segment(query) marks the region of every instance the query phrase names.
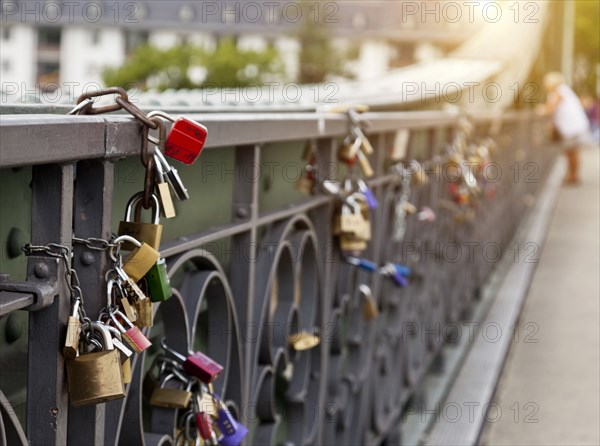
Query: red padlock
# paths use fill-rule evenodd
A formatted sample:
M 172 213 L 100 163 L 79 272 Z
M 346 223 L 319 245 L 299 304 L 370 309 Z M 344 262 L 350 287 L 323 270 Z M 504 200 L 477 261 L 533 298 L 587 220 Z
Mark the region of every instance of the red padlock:
M 154 111 L 149 113 L 147 117 L 159 116 L 174 123 L 166 139 L 164 154 L 185 164 L 193 164 L 200 154 L 204 146 L 207 135 L 207 128 L 204 126 L 190 119 L 183 116 L 178 117 L 176 120 L 169 115 L 163 112 Z
M 186 373 L 199 379 L 206 384 L 209 384 L 213 382 L 223 370 L 223 366 L 218 363 L 208 356 L 201 352 L 193 352 L 187 357 L 167 346 L 164 338 L 162 338 L 161 343 L 162 347 L 182 363 L 183 368 Z

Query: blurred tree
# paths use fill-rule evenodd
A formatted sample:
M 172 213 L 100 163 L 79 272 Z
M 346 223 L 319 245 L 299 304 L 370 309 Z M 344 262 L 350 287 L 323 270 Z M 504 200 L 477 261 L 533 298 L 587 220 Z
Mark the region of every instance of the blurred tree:
M 103 73 L 103 80 L 106 85 L 113 85 L 128 88 L 134 83 L 141 90 L 148 89 L 149 83 L 161 90 L 167 89 L 198 88 L 209 84 L 220 88 L 241 87 L 253 84 L 262 85 L 267 78 L 282 73 L 281 64 L 275 50 L 271 48 L 262 51 L 240 50 L 231 38 L 221 40 L 214 50 L 210 51 L 190 45 L 183 45 L 164 50 L 147 45 L 138 48 L 123 66 L 116 68 L 106 68 Z M 190 70 L 200 66 L 204 72 L 204 80 L 190 79 Z
M 331 26 L 336 22 L 335 15 L 330 15 L 332 2 L 316 2 L 312 0 L 301 0 L 300 5 L 302 9 L 302 22 L 294 34 L 299 41 L 300 45 L 299 65 L 300 69 L 298 82 L 303 83 L 317 83 L 325 81 L 328 75 L 336 75 L 350 77 L 350 73 L 344 68 L 345 63 L 350 57 L 350 53 L 335 48 L 331 40 Z
M 577 90 L 591 94 L 597 94 L 597 68 L 600 63 L 600 34 L 598 30 L 600 19 L 600 2 L 597 0 L 580 0 L 575 3 L 575 56 L 586 65 L 584 68 L 584 74 L 581 79 L 577 79 L 580 85 L 576 85 Z

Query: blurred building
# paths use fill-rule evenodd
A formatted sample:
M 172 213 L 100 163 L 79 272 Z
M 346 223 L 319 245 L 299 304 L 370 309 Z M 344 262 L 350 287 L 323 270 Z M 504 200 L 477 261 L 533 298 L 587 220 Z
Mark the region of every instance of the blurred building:
M 104 67 L 121 65 L 130 53 L 145 42 L 163 48 L 190 42 L 210 49 L 223 37 L 233 37 L 241 48 L 260 50 L 268 46 L 274 46 L 281 54 L 288 80 L 295 81 L 298 71 L 299 42 L 293 32 L 304 19 L 328 26 L 336 48 L 355 48 L 356 60 L 349 67 L 359 80 L 373 78 L 393 68 L 440 56 L 466 40 L 478 26 L 477 14 L 463 2 L 433 1 L 375 1 L 307 2 L 307 11 L 303 13 L 298 1 L 152 1 L 122 2 L 108 1 L 2 0 L 0 75 L 4 91 L 10 83 L 33 90 L 35 86 L 47 91 L 55 89 L 60 84 L 77 92 L 83 84 L 102 83 L 101 74 Z

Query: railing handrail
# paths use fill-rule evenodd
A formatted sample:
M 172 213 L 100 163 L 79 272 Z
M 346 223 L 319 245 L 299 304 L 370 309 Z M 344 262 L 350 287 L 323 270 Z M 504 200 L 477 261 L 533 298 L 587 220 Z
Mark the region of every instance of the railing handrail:
M 58 163 L 97 158 L 118 158 L 139 154 L 139 123 L 130 117 L 118 115 L 90 116 L 70 116 L 50 114 L 0 115 L 0 129 L 2 136 L 0 143 L 0 168 L 51 163 Z M 317 113 L 236 113 L 192 114 L 188 116 L 206 125 L 209 130 L 206 148 L 247 145 L 315 138 L 342 136 L 347 132 L 347 118 L 342 114 L 321 112 Z M 442 111 L 417 111 L 413 112 L 372 112 L 361 114 L 367 132 L 378 132 L 455 126 L 461 115 Z M 500 113 L 494 112 L 468 114 L 475 120 L 483 123 L 500 119 L 504 122 L 532 118 L 533 114 L 529 111 Z

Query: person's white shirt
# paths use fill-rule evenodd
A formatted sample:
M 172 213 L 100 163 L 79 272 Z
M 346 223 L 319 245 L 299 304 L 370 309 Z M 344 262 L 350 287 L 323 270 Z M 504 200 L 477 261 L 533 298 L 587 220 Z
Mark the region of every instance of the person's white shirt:
M 565 84 L 561 84 L 557 88 L 556 92 L 560 95 L 561 99 L 555 111 L 553 118 L 555 127 L 564 139 L 568 139 L 578 136 L 583 135 L 589 131 L 589 122 L 584 110 L 579 99 L 570 87 Z

